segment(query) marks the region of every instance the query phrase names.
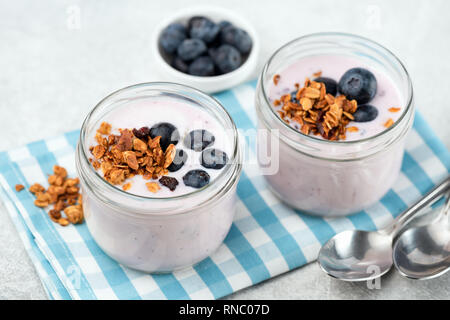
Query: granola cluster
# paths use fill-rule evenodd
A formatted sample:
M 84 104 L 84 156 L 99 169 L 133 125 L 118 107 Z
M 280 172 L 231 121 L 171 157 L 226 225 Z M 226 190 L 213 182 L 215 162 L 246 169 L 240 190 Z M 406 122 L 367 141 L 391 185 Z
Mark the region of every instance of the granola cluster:
M 176 153 L 175 146 L 171 143 L 164 152 L 160 144 L 161 135 L 152 139 L 149 135 L 139 135 L 137 130 L 119 129 L 120 135 L 111 134 L 111 125 L 103 121 L 95 136 L 98 145 L 90 147 L 90 151 L 95 158 L 89 159 L 96 170 L 100 168 L 106 181 L 114 185 L 119 185 L 125 182 L 126 179 L 138 175 L 142 175 L 145 180 L 157 179 L 168 174 L 168 168 L 173 161 Z M 156 193 L 160 188 L 159 184 L 155 182 L 145 183 L 149 191 Z M 129 190 L 132 184 L 129 182 L 122 186 L 123 190 Z M 138 138 L 135 133 L 141 137 Z
M 81 197 L 78 178 L 68 178 L 66 169 L 56 165 L 53 168 L 54 173 L 48 177 L 49 186 L 47 190 L 42 186 L 38 182 L 30 186 L 29 191 L 36 196 L 34 203 L 37 207 L 43 208 L 47 207 L 51 204 L 53 204 L 53 208 L 48 213 L 51 220 L 58 223 L 62 226 L 66 226 L 70 223 L 75 224 L 82 223 L 84 218 L 83 209 L 81 201 Z M 16 185 L 15 188 L 18 193 L 25 188 L 23 185 Z M 66 217 L 62 217 L 62 211 Z
M 280 97 L 280 99 L 274 101 L 274 106 L 282 106 L 278 112 L 281 118 L 287 122 L 294 121 L 300 124 L 300 131 L 307 135 L 311 133 L 316 135 L 320 135 L 324 138 L 330 140 L 344 140 L 346 137 L 346 131 L 358 131 L 356 127 L 347 127 L 350 121 L 354 119 L 353 114 L 357 109 L 357 104 L 356 100 L 348 100 L 344 95 L 334 96 L 326 92 L 326 88 L 324 83 L 313 81 L 307 78 L 302 88 L 296 85 L 297 89 L 296 96 L 292 98 L 291 94 L 286 94 Z

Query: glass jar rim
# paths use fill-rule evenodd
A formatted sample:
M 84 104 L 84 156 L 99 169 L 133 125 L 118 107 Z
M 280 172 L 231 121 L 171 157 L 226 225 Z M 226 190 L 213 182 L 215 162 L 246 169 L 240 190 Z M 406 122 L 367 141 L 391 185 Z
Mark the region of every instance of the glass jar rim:
M 355 145 L 374 140 L 380 137 L 386 136 L 386 134 L 394 130 L 403 120 L 409 112 L 412 107 L 413 101 L 413 91 L 412 82 L 408 72 L 403 64 L 397 56 L 388 49 L 376 42 L 365 37 L 349 33 L 337 32 L 319 32 L 317 33 L 313 33 L 293 39 L 282 46 L 275 51 L 264 66 L 260 76 L 260 80 L 263 96 L 266 103 L 269 107 L 271 104 L 268 97 L 266 87 L 264 81 L 271 63 L 278 55 L 282 51 L 291 45 L 299 41 L 306 40 L 312 38 L 316 38 L 328 36 L 335 36 L 346 37 L 350 39 L 357 39 L 368 42 L 389 55 L 399 64 L 406 77 L 409 94 L 407 98 L 406 108 L 400 117 L 393 125 L 377 134 L 363 139 L 347 141 L 348 140 L 337 140 L 337 141 L 318 138 L 314 136 L 305 134 L 289 125 L 278 116 L 274 108 L 269 108 L 272 116 L 274 116 L 283 127 L 303 137 L 308 141 L 325 145 L 348 145 Z
M 210 102 L 216 107 L 223 112 L 226 120 L 231 126 L 233 133 L 232 148 L 233 152 L 228 165 L 224 169 L 212 182 L 200 189 L 184 194 L 168 197 L 148 197 L 130 193 L 120 188 L 109 183 L 90 165 L 88 170 L 102 186 L 114 192 L 118 192 L 127 197 L 142 201 L 163 202 L 181 200 L 192 197 L 212 188 L 227 175 L 228 171 L 233 169 L 233 164 L 236 163 L 238 167 L 237 170 L 238 175 L 242 167 L 240 160 L 239 138 L 237 128 L 229 113 L 227 111 L 217 99 L 195 88 L 189 86 L 171 82 L 145 82 L 128 86 L 117 90 L 111 93 L 99 101 L 95 106 L 88 114 L 83 122 L 80 133 L 79 141 L 78 145 L 84 162 L 89 164 L 88 154 L 84 145 L 84 142 L 87 137 L 87 127 L 95 112 L 106 102 L 122 93 L 136 89 L 149 87 L 164 91 L 164 87 L 170 87 L 176 89 L 182 89 L 198 95 Z M 219 193 L 228 186 L 228 181 L 215 193 Z M 229 180 L 233 181 L 234 173 Z

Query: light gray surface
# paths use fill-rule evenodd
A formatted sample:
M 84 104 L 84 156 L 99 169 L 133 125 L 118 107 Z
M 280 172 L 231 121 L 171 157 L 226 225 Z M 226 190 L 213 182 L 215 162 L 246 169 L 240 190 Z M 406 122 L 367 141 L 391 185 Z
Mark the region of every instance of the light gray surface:
M 355 33 L 372 38 L 389 48 L 404 62 L 413 79 L 417 107 L 446 145 L 450 149 L 450 116 L 448 98 L 450 67 L 448 34 L 450 34 L 450 1 L 443 0 L 423 1 L 355 1 L 302 1 L 181 1 L 64 1 L 0 0 L 0 151 L 36 140 L 79 128 L 85 115 L 99 100 L 112 91 L 131 84 L 159 79 L 151 59 L 150 45 L 152 28 L 166 15 L 187 5 L 199 4 L 218 5 L 238 11 L 253 23 L 262 38 L 262 48 L 258 71 L 276 48 L 289 40 L 308 33 L 322 31 L 339 31 Z M 394 271 L 381 279 L 381 290 L 368 290 L 365 283 L 356 284 L 339 282 L 324 275 L 315 263 L 229 296 L 233 299 L 388 299 L 394 298 L 429 299 L 449 299 L 450 274 L 434 280 L 420 282 L 404 279 Z M 46 297 L 36 273 L 6 212 L 4 206 L 0 204 L 0 299 L 42 299 Z M 81 23 L 77 26 L 77 12 Z

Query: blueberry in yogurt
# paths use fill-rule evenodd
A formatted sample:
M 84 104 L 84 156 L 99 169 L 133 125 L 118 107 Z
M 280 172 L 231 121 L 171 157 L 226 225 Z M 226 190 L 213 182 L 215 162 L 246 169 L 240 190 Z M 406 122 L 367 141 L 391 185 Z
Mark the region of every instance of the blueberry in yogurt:
M 188 156 L 186 152 L 181 149 L 176 149 L 175 157 L 170 165 L 167 169 L 171 172 L 175 172 L 182 168 L 185 163 L 186 163 L 187 159 Z
M 186 173 L 183 177 L 183 181 L 186 186 L 189 186 L 195 188 L 201 188 L 205 186 L 209 183 L 210 179 L 210 178 L 209 174 L 205 171 L 203 170 L 198 169 L 194 170 L 191 170 Z
M 194 59 L 200 56 L 207 51 L 207 47 L 206 45 L 202 40 L 198 39 L 185 39 L 178 47 L 177 51 L 178 57 L 179 57 L 184 61 L 189 61 Z
M 369 104 L 364 104 L 366 105 L 359 105 L 355 113 L 353 113 L 354 121 L 357 122 L 368 122 L 374 120 L 378 115 L 378 109 L 373 106 Z
M 165 122 L 161 122 L 151 127 L 150 130 L 149 134 L 152 139 L 153 139 L 158 136 L 161 136 L 160 145 L 163 151 L 165 151 L 170 144 L 172 144 L 176 145 L 178 142 L 180 138 L 179 132 L 175 126 L 169 123 Z
M 202 166 L 209 169 L 220 169 L 224 167 L 226 165 L 228 161 L 228 157 L 226 153 L 220 150 L 214 148 L 211 148 L 204 150 L 201 155 L 200 161 Z
M 206 148 L 214 143 L 215 139 L 214 135 L 208 131 L 203 129 L 198 129 L 200 130 L 194 130 L 190 132 L 185 137 L 183 142 L 186 147 L 195 151 L 202 151 Z
M 337 82 L 333 79 L 326 77 L 317 77 L 319 78 L 315 78 L 314 81 L 323 83 L 325 85 L 326 93 L 336 96 L 337 92 L 337 86 L 338 86 Z
M 377 91 L 377 82 L 375 77 L 372 72 L 366 69 L 362 68 L 352 68 L 344 73 L 344 74 L 339 81 L 338 89 L 341 94 L 345 95 L 347 99 L 352 100 L 356 100 L 358 104 L 364 104 L 368 102 L 373 99 Z
M 290 93 L 291 97 L 291 102 L 296 103 L 298 103 L 298 99 L 296 98 L 297 92 L 298 91 L 293 91 Z

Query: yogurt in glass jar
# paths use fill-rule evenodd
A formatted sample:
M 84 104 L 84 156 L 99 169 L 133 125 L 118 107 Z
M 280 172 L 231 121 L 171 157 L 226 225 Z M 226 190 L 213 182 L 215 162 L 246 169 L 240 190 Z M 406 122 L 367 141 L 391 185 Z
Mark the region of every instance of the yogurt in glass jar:
M 237 130 L 228 113 L 215 99 L 193 88 L 171 83 L 144 83 L 118 90 L 105 98 L 90 112 L 83 124 L 77 149 L 76 158 L 77 171 L 80 178 L 86 222 L 90 232 L 97 243 L 110 257 L 131 268 L 148 272 L 168 272 L 195 264 L 213 253 L 222 243 L 230 228 L 235 213 L 236 187 L 242 167 Z M 92 153 L 92 146 L 97 145 L 96 132 L 103 122 L 110 125 L 111 135 L 119 137 L 122 129 L 137 133 L 140 128 L 149 127 L 149 137 L 156 127 L 155 135 L 160 135 L 167 127 L 176 130 L 171 139 L 177 154 L 164 176 L 176 180 L 178 184 L 168 187 L 155 177 L 145 177 L 139 174 L 131 175 L 119 184 L 115 185 L 106 180 L 101 168 L 92 166 L 96 160 Z M 223 154 L 224 163 L 209 162 L 211 155 Z M 193 131 L 201 133 L 198 140 L 189 139 Z M 148 182 L 158 186 L 154 193 L 147 187 Z M 174 167 L 179 151 L 182 156 Z M 160 146 L 167 150 L 167 145 L 163 146 L 162 137 Z M 194 141 L 204 145 L 195 147 Z
M 270 156 L 278 161 L 278 170 L 264 176 L 270 188 L 283 202 L 308 213 L 324 216 L 341 216 L 355 213 L 375 203 L 391 188 L 399 173 L 403 156 L 405 137 L 413 124 L 414 110 L 412 85 L 408 74 L 401 62 L 389 51 L 373 41 L 354 35 L 338 33 L 319 33 L 296 39 L 277 50 L 267 63 L 259 79 L 255 100 L 259 129 L 266 130 L 278 136 L 278 152 Z M 346 114 L 340 114 L 345 121 L 344 125 L 324 134 L 322 124 L 318 119 L 323 118 L 330 106 L 319 112 L 316 120 L 295 115 L 304 113 L 307 108 L 296 100 L 306 78 L 325 84 L 327 95 L 331 89 L 331 100 L 343 95 L 349 100 L 354 100 L 356 109 Z M 367 96 L 352 96 L 351 87 L 345 96 L 341 91 L 346 91 L 345 85 L 358 86 L 360 80 L 358 76 L 347 78 L 354 71 L 368 73 L 374 84 Z M 258 139 L 258 157 L 272 148 L 273 139 Z M 293 101 L 301 112 L 289 110 L 289 116 L 285 116 L 286 105 Z

